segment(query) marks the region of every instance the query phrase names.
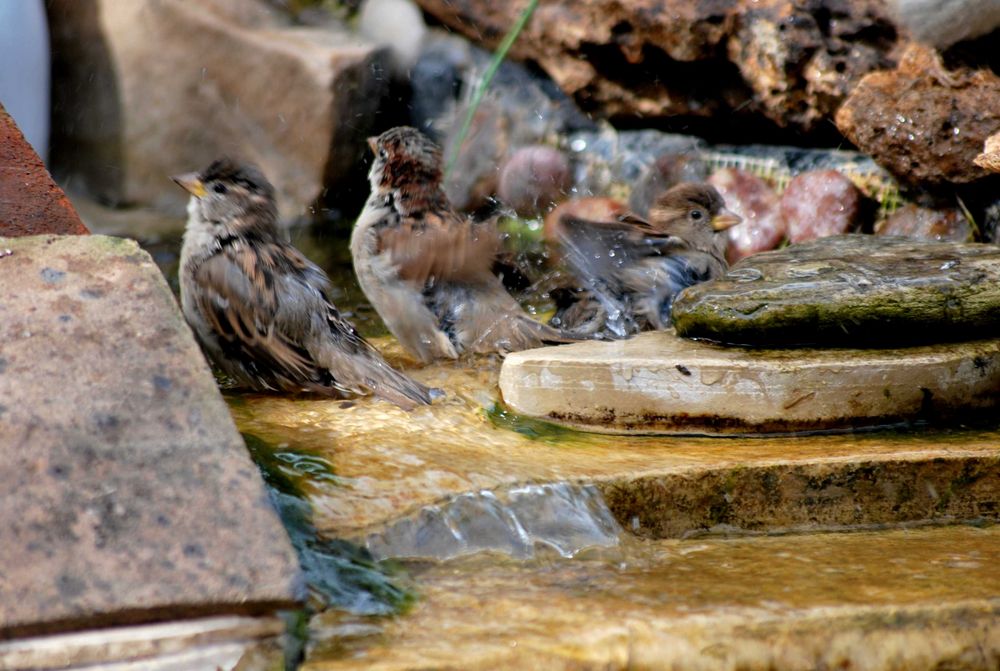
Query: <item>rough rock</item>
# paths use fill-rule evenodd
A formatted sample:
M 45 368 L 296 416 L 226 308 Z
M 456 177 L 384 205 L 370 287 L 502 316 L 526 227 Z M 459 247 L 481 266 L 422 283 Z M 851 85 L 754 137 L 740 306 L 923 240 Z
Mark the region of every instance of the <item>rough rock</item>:
M 87 234 L 88 230 L 63 192 L 53 181 L 42 160 L 27 141 L 13 120 L 0 104 L 0 236 L 18 236 L 44 234 Z
M 780 207 L 780 199 L 775 190 L 763 179 L 745 171 L 733 168 L 723 168 L 714 172 L 707 180 L 721 193 L 727 207 L 741 217 L 744 221 L 729 229 L 726 256 L 729 263 L 734 263 L 750 255 L 775 248 L 785 238 L 786 228 Z
M 760 2 L 746 2 L 744 10 L 738 13 L 733 38 L 728 42 L 730 57 L 739 67 L 744 79 L 753 90 L 766 115 L 780 125 L 810 129 L 831 116 L 863 75 L 893 64 L 888 55 L 896 41 L 896 30 L 886 15 L 883 3 L 876 0 L 806 0 L 799 2 L 784 0 L 764 0 Z
M 847 177 L 835 170 L 806 171 L 793 178 L 783 191 L 780 202 L 780 211 L 786 227 L 787 236 L 790 242 L 799 243 L 814 239 L 849 233 L 859 227 L 862 213 L 862 194 Z
M 880 4 L 872 0 L 859 3 L 842 0 L 769 0 L 762 2 L 747 0 L 686 0 L 619 2 L 612 0 L 542 0 L 512 49 L 512 58 L 535 61 L 565 92 L 574 97 L 584 110 L 610 119 L 643 119 L 679 116 L 710 118 L 723 112 L 758 110 L 781 126 L 810 131 L 832 112 L 862 74 L 891 64 L 888 54 L 896 42 L 896 32 Z M 482 0 L 418 0 L 421 6 L 442 23 L 493 50 L 522 12 L 523 5 Z
M 296 602 L 299 564 L 212 376 L 164 280 L 148 255 L 132 241 L 98 236 L 5 238 L 11 253 L 0 258 L 0 456 L 0 560 L 0 638 L 193 616 L 267 614 Z
M 988 137 L 986 141 L 982 153 L 975 158 L 976 165 L 992 172 L 1000 172 L 1000 131 Z
M 969 70 L 946 71 L 938 55 L 930 48 L 915 43 L 907 49 L 895 70 L 875 72 L 864 77 L 835 115 L 837 128 L 856 145 L 905 183 L 933 186 L 948 183 L 965 184 L 987 176 L 987 170 L 974 162 L 986 139 L 1000 127 L 1000 77 L 987 70 Z
M 1000 335 L 1000 248 L 974 244 L 923 242 L 864 235 L 848 235 L 822 239 L 750 257 L 732 267 L 722 279 L 690 287 L 678 296 L 673 306 L 673 322 L 679 335 L 729 343 L 761 346 L 815 343 L 834 343 L 848 347 L 954 341 Z
M 1000 407 L 1000 340 L 882 350 L 809 349 L 781 350 L 729 347 L 680 338 L 666 330 L 618 342 L 586 342 L 554 348 L 530 350 L 505 359 L 499 383 L 504 400 L 515 412 L 587 430 L 616 433 L 744 434 L 826 430 L 847 430 L 912 421 L 953 421 Z
M 292 27 L 260 0 L 212 0 L 194 5 L 183 0 L 98 1 L 85 3 L 59 0 L 49 3 L 54 58 L 54 120 L 52 144 L 56 175 L 108 203 L 150 205 L 181 214 L 187 198 L 167 176 L 201 168 L 222 154 L 238 155 L 257 162 L 275 184 L 283 218 L 302 215 L 329 188 L 328 201 L 340 199 L 351 184 L 364 184 L 364 174 L 358 167 L 367 151 L 364 142 L 386 89 L 386 52 L 349 35 L 326 28 Z
M 921 207 L 913 204 L 908 204 L 898 209 L 878 226 L 875 233 L 884 236 L 899 236 L 923 240 L 965 242 L 972 241 L 973 229 L 965 215 L 958 209 L 939 210 Z

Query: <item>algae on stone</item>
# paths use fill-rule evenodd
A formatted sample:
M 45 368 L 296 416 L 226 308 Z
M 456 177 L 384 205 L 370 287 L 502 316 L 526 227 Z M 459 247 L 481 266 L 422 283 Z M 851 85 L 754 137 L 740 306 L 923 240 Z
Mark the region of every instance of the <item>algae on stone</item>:
M 827 238 L 750 257 L 732 267 L 724 278 L 688 288 L 678 296 L 673 306 L 673 320 L 678 335 L 736 345 L 765 346 L 837 345 L 848 347 L 907 345 L 981 338 L 1000 335 L 1000 248 L 990 245 L 922 242 L 864 235 L 850 235 Z

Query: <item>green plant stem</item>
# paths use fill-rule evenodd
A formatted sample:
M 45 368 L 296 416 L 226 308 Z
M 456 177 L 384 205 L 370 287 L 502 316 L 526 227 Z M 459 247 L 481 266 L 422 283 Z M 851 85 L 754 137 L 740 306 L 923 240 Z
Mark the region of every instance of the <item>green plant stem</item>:
M 471 127 L 474 116 L 490 84 L 506 55 L 527 23 L 538 4 L 538 0 L 530 0 L 512 28 L 506 35 L 496 51 L 474 94 L 469 107 L 450 154 L 445 171 L 445 179 L 451 173 L 461 148 Z

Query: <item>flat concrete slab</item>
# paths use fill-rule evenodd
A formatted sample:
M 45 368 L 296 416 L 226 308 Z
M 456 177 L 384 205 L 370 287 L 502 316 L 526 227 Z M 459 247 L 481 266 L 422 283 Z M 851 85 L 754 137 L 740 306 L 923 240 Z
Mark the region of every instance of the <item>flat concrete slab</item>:
M 499 383 L 503 398 L 516 412 L 593 431 L 654 433 L 741 434 L 850 429 L 919 420 L 946 421 L 990 410 L 1000 405 L 1000 339 L 894 349 L 806 349 L 772 350 L 726 347 L 684 339 L 669 331 L 645 333 L 627 341 L 589 342 L 512 353 L 504 362 Z
M 302 671 L 340 671 L 363 668 L 369 671 L 534 669 L 583 670 L 670 669 L 675 671 L 841 669 L 896 671 L 935 669 L 997 669 L 1000 658 L 1000 528 L 952 527 L 890 532 L 672 541 L 632 544 L 605 556 L 525 565 L 477 560 L 426 567 L 418 576 L 422 599 L 408 616 L 375 623 L 330 612 L 318 628 L 344 636 L 307 660 Z
M 0 240 L 0 282 L 0 567 L 0 638 L 203 615 L 269 613 L 296 601 L 297 560 L 205 362 L 155 264 L 134 242 L 100 236 L 39 236 Z

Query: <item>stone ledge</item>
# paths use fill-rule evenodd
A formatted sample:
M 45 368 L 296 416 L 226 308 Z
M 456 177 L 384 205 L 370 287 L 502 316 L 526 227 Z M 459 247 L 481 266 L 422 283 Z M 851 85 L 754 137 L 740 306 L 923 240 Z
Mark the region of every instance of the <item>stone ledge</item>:
M 516 352 L 505 359 L 498 382 L 505 401 L 517 412 L 586 430 L 611 433 L 758 434 L 854 429 L 916 421 L 947 421 L 996 408 L 1000 400 L 1000 339 L 890 350 L 813 349 L 763 350 L 720 346 L 678 338 L 671 332 L 651 332 L 625 341 L 584 343 Z
M 0 246 L 12 252 L 0 258 L 0 432 L 0 576 L 0 638 L 218 614 L 261 614 L 294 604 L 299 595 L 298 562 L 206 364 L 164 280 L 148 255 L 132 241 L 96 236 L 5 238 Z

